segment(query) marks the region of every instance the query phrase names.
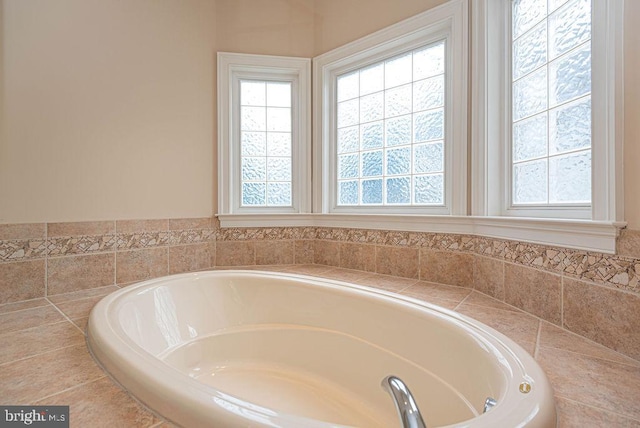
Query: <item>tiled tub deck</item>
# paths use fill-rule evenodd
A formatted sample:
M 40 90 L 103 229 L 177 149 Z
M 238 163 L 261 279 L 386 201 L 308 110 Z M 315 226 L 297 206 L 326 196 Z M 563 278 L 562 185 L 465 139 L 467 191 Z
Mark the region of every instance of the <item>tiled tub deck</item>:
M 321 265 L 281 265 L 277 266 L 253 266 L 249 268 L 301 273 L 336 279 L 387 290 L 430 302 L 474 318 L 506 334 L 532 354 L 545 370 L 554 388 L 561 427 L 640 427 L 640 362 L 561 329 L 550 323 L 471 289 Z M 169 427 L 173 426 L 148 410 L 111 381 L 89 355 L 85 341 L 86 322 L 91 308 L 101 297 L 119 288 L 114 285 L 14 303 L 0 305 L 0 404 L 70 405 L 71 427 Z

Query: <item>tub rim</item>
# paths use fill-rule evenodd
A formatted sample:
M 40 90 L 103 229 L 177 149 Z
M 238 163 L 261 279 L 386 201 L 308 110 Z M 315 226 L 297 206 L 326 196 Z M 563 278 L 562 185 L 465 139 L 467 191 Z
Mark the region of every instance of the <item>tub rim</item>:
M 363 295 L 401 307 L 410 307 L 436 316 L 463 328 L 466 332 L 490 347 L 508 361 L 508 367 L 515 372 L 507 381 L 501 397 L 495 397 L 499 403 L 487 414 L 446 426 L 446 428 L 457 428 L 468 427 L 473 420 L 473 427 L 486 428 L 503 423 L 513 423 L 513 407 L 527 409 L 528 421 L 536 417 L 545 422 L 531 426 L 556 426 L 556 413 L 552 390 L 546 375 L 532 356 L 512 339 L 479 321 L 467 316 L 422 300 L 388 291 L 341 280 L 290 272 L 232 269 L 220 269 L 177 274 L 147 280 L 127 286 L 108 295 L 95 305 L 90 314 L 87 326 L 87 345 L 92 356 L 113 379 L 139 400 L 166 419 L 168 414 L 183 413 L 184 409 L 208 409 L 217 416 L 228 417 L 232 407 L 236 409 L 236 413 L 259 414 L 258 420 L 275 426 L 292 427 L 343 427 L 293 414 L 284 413 L 248 402 L 225 393 L 191 378 L 144 349 L 126 334 L 115 318 L 111 319 L 128 296 L 186 279 L 200 279 L 210 277 L 239 275 L 253 277 L 285 278 L 304 282 L 308 286 L 319 286 L 349 294 Z M 532 387 L 525 397 L 516 395 L 521 382 L 528 382 Z M 164 400 L 159 391 L 169 390 L 177 397 L 172 401 Z M 165 376 L 157 376 L 161 372 Z

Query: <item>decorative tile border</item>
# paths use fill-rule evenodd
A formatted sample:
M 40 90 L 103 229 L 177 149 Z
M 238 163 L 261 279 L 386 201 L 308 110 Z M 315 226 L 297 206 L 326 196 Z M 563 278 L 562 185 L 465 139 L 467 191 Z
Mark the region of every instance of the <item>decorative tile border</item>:
M 36 259 L 45 257 L 47 253 L 47 241 L 43 239 L 36 239 L 32 240 L 8 240 L 0 241 L 0 262 L 7 262 Z
M 112 234 L 106 234 L 108 235 L 88 236 L 51 237 L 47 239 L 47 256 L 52 256 L 75 255 L 114 251 L 116 246 L 116 236 Z
M 79 255 L 120 251 L 192 244 L 210 242 L 216 239 L 216 230 L 209 227 L 201 229 L 184 229 L 119 233 L 112 231 L 99 235 L 80 235 L 63 236 L 55 235 L 44 238 L 30 239 L 14 239 L 0 240 L 0 263 L 23 261 L 48 257 Z M 187 223 L 187 219 L 177 219 L 176 224 Z M 74 229 L 74 222 L 69 224 L 65 229 Z M 65 223 L 55 223 L 56 226 L 65 226 Z M 75 223 L 81 225 L 86 223 Z
M 589 252 L 564 248 L 551 247 L 523 242 L 501 240 L 483 237 L 466 235 L 371 230 L 318 228 L 316 232 L 316 240 L 348 242 L 377 245 L 425 248 L 436 250 L 472 253 L 510 262 L 516 264 L 569 276 L 575 278 L 629 291 L 640 293 L 640 259 L 631 257 Z
M 632 314 L 640 298 L 640 256 L 612 255 L 469 235 L 318 227 L 233 228 L 220 229 L 216 219 L 178 219 L 141 221 L 91 222 L 73 224 L 55 223 L 49 236 L 44 231 L 49 225 L 10 225 L 0 228 L 0 301 L 10 302 L 52 295 L 65 290 L 61 286 L 76 290 L 86 286 L 102 269 L 101 284 L 120 284 L 173 273 L 204 269 L 219 265 L 316 263 L 475 288 L 520 308 L 627 354 L 639 355 L 637 335 L 626 327 L 628 318 L 621 317 L 606 328 L 599 328 L 608 308 L 597 306 L 591 311 L 589 329 L 586 333 L 575 326 L 563 326 L 561 284 L 576 284 L 592 294 L 610 293 L 612 299 L 623 299 Z M 624 337 L 624 347 L 602 337 Z M 104 263 L 104 258 L 113 258 L 113 263 Z M 596 335 L 590 331 L 605 331 Z M 634 294 L 618 292 L 623 289 Z
M 640 258 L 622 255 L 613 255 L 513 241 L 509 241 L 469 235 L 318 227 L 230 228 L 220 229 L 216 218 L 211 221 L 183 219 L 165 221 L 167 225 L 182 226 L 214 226 L 201 228 L 149 231 L 133 231 L 129 227 L 124 234 L 111 231 L 103 235 L 71 236 L 57 236 L 45 238 L 0 240 L 0 263 L 30 260 L 48 257 L 143 249 L 219 241 L 258 241 L 297 240 L 332 241 L 395 247 L 425 248 L 444 251 L 472 253 L 520 265 L 551 272 L 624 290 L 640 293 Z

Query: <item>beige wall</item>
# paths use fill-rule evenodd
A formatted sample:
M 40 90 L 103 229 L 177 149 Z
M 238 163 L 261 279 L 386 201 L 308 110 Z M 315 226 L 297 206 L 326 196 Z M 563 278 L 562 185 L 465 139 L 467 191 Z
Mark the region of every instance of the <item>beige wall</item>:
M 217 47 L 219 51 L 258 54 L 309 57 L 314 56 L 314 27 L 315 23 L 314 0 L 216 0 L 217 19 L 216 24 Z
M 444 2 L 440 0 L 134 0 L 0 0 L 0 54 L 0 90 L 3 112 L 0 117 L 0 223 L 135 218 L 198 217 L 215 213 L 216 176 L 215 161 L 215 50 L 313 57 Z M 640 17 L 640 2 L 625 2 L 625 215 L 631 229 L 640 229 L 640 146 L 640 76 L 640 34 L 634 24 Z
M 316 0 L 317 19 L 315 28 L 316 36 L 316 55 L 323 53 L 420 12 L 444 3 L 446 0 Z M 636 24 L 640 19 L 640 1 L 626 0 L 625 5 L 624 59 L 625 63 L 625 144 L 624 148 L 625 192 L 625 218 L 630 229 L 640 229 L 640 154 L 640 72 L 640 33 Z
M 445 0 L 315 0 L 317 17 L 315 31 L 315 55 L 321 54 L 407 18 L 446 2 Z
M 4 54 L 1 69 L 3 121 L 0 149 L 0 223 L 135 218 L 154 218 L 210 216 L 212 212 L 213 98 L 215 51 L 214 1 L 206 0 L 2 0 L 2 43 Z
M 626 0 L 625 5 L 624 59 L 625 63 L 625 144 L 624 148 L 625 216 L 630 229 L 640 229 L 640 73 L 640 32 L 637 25 L 640 20 L 640 1 Z

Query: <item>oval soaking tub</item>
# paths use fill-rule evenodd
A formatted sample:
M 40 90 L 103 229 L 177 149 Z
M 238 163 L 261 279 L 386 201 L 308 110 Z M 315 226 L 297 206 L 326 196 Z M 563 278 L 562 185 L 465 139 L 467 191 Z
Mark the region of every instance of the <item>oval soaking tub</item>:
M 119 290 L 100 301 L 91 312 L 88 328 L 88 344 L 93 355 L 114 378 L 142 402 L 172 422 L 185 427 L 368 427 L 401 427 L 392 396 L 380 384 L 389 374 L 403 380 L 411 391 L 427 427 L 556 427 L 556 416 L 552 390 L 545 375 L 533 358 L 506 336 L 467 317 L 423 302 L 343 282 L 293 274 L 249 271 L 210 271 L 153 279 Z M 486 398 L 492 398 L 498 403 L 483 414 Z

